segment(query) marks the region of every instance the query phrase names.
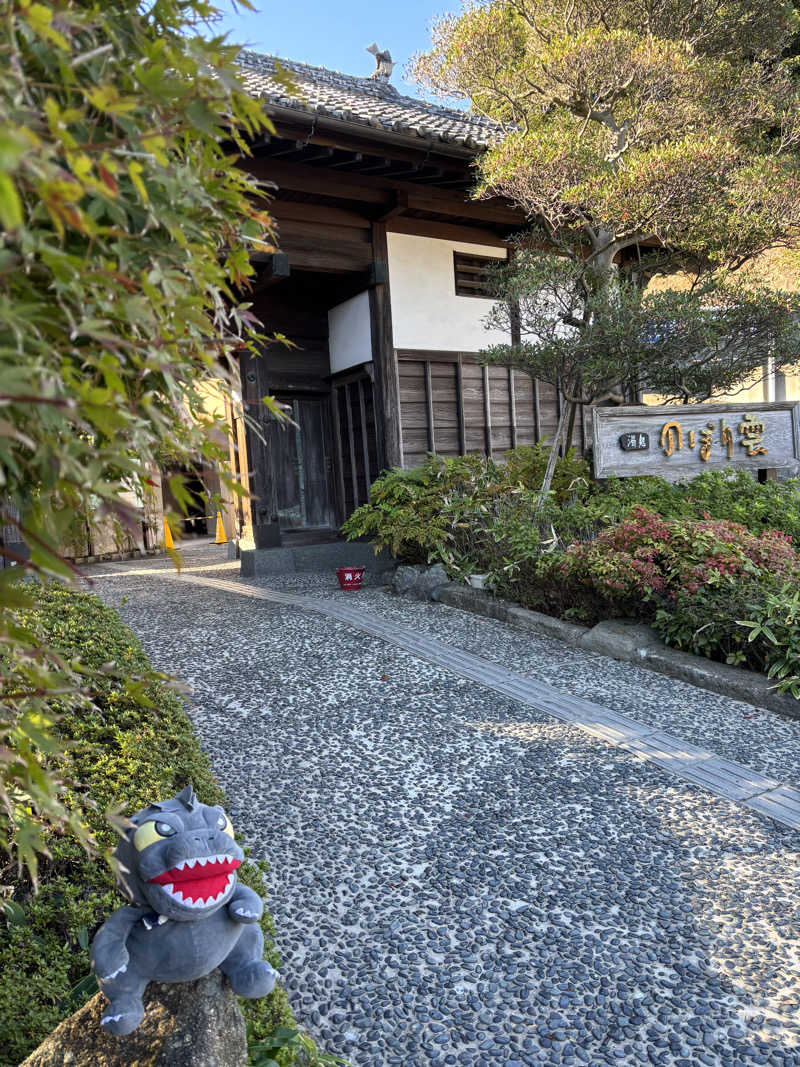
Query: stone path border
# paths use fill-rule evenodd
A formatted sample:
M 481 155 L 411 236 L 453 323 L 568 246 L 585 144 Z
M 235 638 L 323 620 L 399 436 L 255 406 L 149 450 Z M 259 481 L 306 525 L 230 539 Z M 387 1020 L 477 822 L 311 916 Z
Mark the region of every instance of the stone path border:
M 720 663 L 666 646 L 651 627 L 623 620 L 610 620 L 588 627 L 549 616 L 494 597 L 489 593 L 455 583 L 449 583 L 436 589 L 432 598 L 444 604 L 557 639 L 568 645 L 637 665 L 712 692 L 796 719 L 800 719 L 800 702 L 788 694 L 777 692 L 772 681 L 763 675 L 749 670 Z
M 184 574 L 173 574 L 170 580 L 180 580 L 234 594 L 315 611 L 384 640 L 418 657 L 520 702 L 534 707 L 726 799 L 737 802 L 790 828 L 800 829 L 800 790 L 765 776 L 746 766 L 718 757 L 714 752 L 694 746 L 671 734 L 507 669 L 487 659 L 459 649 L 408 628 L 387 621 L 374 614 L 332 600 L 291 594 L 239 582 Z

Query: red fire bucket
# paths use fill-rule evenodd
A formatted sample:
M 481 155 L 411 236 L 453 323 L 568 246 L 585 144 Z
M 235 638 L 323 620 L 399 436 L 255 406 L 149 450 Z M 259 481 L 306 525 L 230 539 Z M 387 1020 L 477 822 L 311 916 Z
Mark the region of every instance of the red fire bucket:
M 355 566 L 351 567 L 341 567 L 336 570 L 341 590 L 356 590 L 361 588 L 363 575 L 365 570 L 364 566 Z

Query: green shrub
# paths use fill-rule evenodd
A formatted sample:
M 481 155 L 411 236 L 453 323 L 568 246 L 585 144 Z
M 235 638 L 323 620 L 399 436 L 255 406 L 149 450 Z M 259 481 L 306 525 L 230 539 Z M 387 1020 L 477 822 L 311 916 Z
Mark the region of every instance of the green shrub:
M 687 482 L 671 483 L 653 476 L 608 480 L 594 484 L 591 497 L 586 501 L 587 510 L 600 524 L 620 521 L 633 506 L 641 506 L 666 518 L 701 519 L 705 517 L 736 522 L 755 533 L 770 529 L 783 531 L 800 545 L 800 480 L 758 482 L 749 471 L 741 470 L 709 471 Z
M 78 655 L 86 666 L 98 667 L 113 660 L 120 671 L 119 679 L 93 677 L 94 690 L 87 694 L 82 706 L 59 708 L 58 732 L 67 744 L 66 753 L 52 768 L 70 783 L 65 799 L 75 807 L 79 799 L 88 814 L 89 828 L 102 849 L 113 848 L 114 836 L 104 814 L 114 804 L 133 812 L 157 796 L 170 796 L 190 781 L 203 803 L 220 803 L 225 800 L 177 694 L 152 671 L 138 641 L 116 613 L 93 596 L 54 586 L 40 587 L 25 621 L 68 660 Z M 45 837 L 50 854 L 41 861 L 39 893 L 7 862 L 0 879 L 9 908 L 7 922 L 0 921 L 0 1067 L 13 1067 L 65 1017 L 80 1006 L 94 991 L 90 981 L 88 946 L 101 921 L 123 901 L 116 893 L 109 866 L 101 859 L 91 861 L 73 838 L 51 828 Z M 279 988 L 263 1001 L 243 1002 L 250 1037 L 263 1039 L 277 1027 L 293 1024 L 285 992 Z M 246 862 L 240 869 L 241 880 L 265 896 L 264 864 Z M 271 917 L 266 912 L 263 924 L 270 961 L 277 965 Z M 147 703 L 144 707 L 130 696 L 130 685 L 140 685 Z
M 533 447 L 524 446 L 506 453 L 504 464 L 473 455 L 445 459 L 432 453 L 421 467 L 405 470 L 396 467 L 380 476 L 372 486 L 370 502 L 357 509 L 341 528 L 348 539 L 368 537 L 377 550 L 387 548 L 401 563 L 424 563 L 443 562 L 455 573 L 476 571 L 487 565 L 483 550 L 494 540 L 488 531 L 490 526 L 497 532 L 499 518 L 510 501 L 516 514 L 522 508 L 532 510 L 536 490 L 541 487 L 548 453 L 541 443 Z M 571 451 L 557 463 L 551 499 L 559 504 L 588 492 L 589 465 Z
M 693 595 L 680 595 L 668 609 L 662 608 L 656 613 L 653 625 L 669 645 L 693 653 L 765 673 L 775 681 L 775 687 L 800 699 L 800 592 L 795 583 L 774 583 L 767 581 L 727 581 L 720 585 L 700 587 Z
M 670 645 L 700 655 L 766 672 L 779 689 L 800 697 L 800 592 L 795 588 L 800 577 L 800 558 L 786 535 L 769 529 L 758 535 L 731 521 L 665 519 L 643 508 L 634 508 L 624 521 L 600 533 L 593 541 L 525 560 L 512 579 L 498 582 L 499 591 L 533 609 L 591 624 L 610 617 L 635 617 L 651 623 Z

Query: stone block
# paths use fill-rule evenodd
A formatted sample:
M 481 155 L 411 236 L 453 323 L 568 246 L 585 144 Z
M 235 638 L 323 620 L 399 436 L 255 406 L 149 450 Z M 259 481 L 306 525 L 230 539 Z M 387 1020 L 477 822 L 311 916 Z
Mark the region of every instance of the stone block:
M 425 569 L 424 565 L 415 565 L 411 566 L 399 566 L 395 572 L 392 584 L 393 591 L 399 594 L 406 594 L 411 590 Z
M 407 593 L 414 599 L 426 601 L 433 599 L 433 594 L 436 589 L 449 582 L 449 578 L 444 568 L 440 563 L 423 571 Z
M 613 619 L 601 622 L 582 634 L 579 643 L 582 648 L 623 661 L 640 661 L 646 658 L 650 649 L 663 648 L 665 644 L 650 627 L 634 620 L 620 619 Z
M 197 981 L 172 985 L 150 984 L 145 995 L 145 1018 L 141 1025 L 128 1037 L 113 1037 L 101 1029 L 100 1019 L 108 1002 L 100 992 L 77 1012 L 63 1022 L 19 1067 L 246 1067 L 248 1060 L 245 1024 L 237 1000 L 225 978 L 218 970 Z

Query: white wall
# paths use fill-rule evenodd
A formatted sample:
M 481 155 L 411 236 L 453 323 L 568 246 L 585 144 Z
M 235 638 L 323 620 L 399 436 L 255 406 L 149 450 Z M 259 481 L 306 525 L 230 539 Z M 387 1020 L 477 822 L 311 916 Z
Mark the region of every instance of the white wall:
M 488 299 L 455 295 L 453 251 L 483 256 L 506 257 L 506 249 L 389 232 L 387 236 L 394 348 L 474 352 L 493 344 L 509 342 L 510 338 L 506 332 L 485 330 L 483 323 L 493 304 Z
M 368 292 L 363 292 L 328 311 L 329 333 L 329 345 L 331 372 L 336 373 L 365 362 L 372 361 L 372 349 Z

